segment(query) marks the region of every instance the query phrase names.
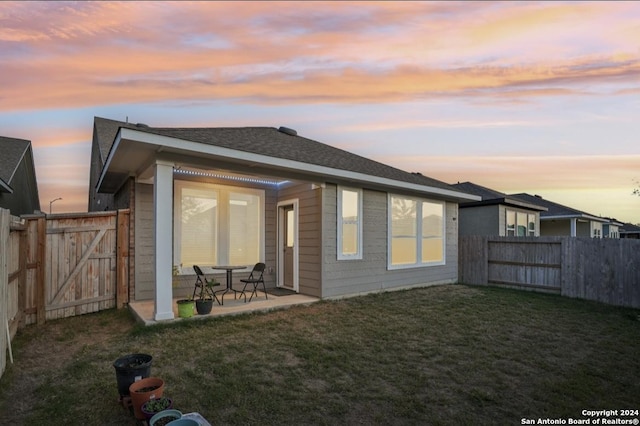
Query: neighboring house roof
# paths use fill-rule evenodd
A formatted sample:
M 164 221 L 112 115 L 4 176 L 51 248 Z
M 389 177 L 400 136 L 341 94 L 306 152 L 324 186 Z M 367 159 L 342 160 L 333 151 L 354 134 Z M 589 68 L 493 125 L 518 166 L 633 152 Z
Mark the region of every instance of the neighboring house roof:
M 530 203 L 536 203 L 547 208 L 547 211 L 540 214 L 541 220 L 563 219 L 580 218 L 604 223 L 609 222 L 609 219 L 600 217 L 563 205 L 544 199 L 538 195 L 532 195 L 524 193 L 510 195 L 512 197 L 517 198 Z
M 640 234 L 640 226 L 628 223 L 623 223 L 620 229 L 619 230 L 620 233 L 631 234 Z
M 176 128 L 154 127 L 119 122 L 95 117 L 96 130 L 104 167 L 98 186 L 105 190 L 114 185 L 120 175 L 136 166 L 132 156 L 146 150 L 164 150 L 171 153 L 209 158 L 225 157 L 230 160 L 247 164 L 258 173 L 277 168 L 289 174 L 326 176 L 349 180 L 383 184 L 417 190 L 428 190 L 448 198 L 465 201 L 477 199 L 443 182 L 424 176 L 419 176 L 298 135 L 289 129 L 265 127 L 215 128 Z M 128 148 L 117 159 L 115 152 L 120 144 L 126 144 Z M 108 183 L 110 170 L 112 168 L 114 183 Z
M 22 160 L 28 151 L 30 145 L 30 141 L 26 140 L 0 136 L 0 151 L 2 154 L 0 157 L 0 192 L 12 193 L 13 189 L 11 185 L 14 176 Z
M 452 186 L 464 192 L 481 197 L 481 201 L 461 203 L 459 208 L 474 207 L 489 205 L 504 205 L 538 211 L 546 211 L 547 207 L 542 206 L 539 204 L 525 201 L 508 195 L 504 193 L 469 182 L 458 183 L 452 185 Z

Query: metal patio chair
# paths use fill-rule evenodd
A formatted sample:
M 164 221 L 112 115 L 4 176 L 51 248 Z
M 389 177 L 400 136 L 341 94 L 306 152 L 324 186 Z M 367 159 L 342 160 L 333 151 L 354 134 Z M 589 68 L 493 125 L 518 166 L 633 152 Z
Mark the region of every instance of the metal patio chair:
M 265 268 L 265 263 L 256 263 L 253 268 L 248 278 L 239 280 L 245 284 L 243 288 L 242 293 L 244 293 L 248 285 L 253 285 L 253 289 L 249 301 L 249 303 L 255 294 L 257 298 L 257 289 L 260 282 L 263 286 L 263 290 L 266 298 L 268 301 L 268 296 L 266 291 L 266 287 L 264 282 L 263 275 Z

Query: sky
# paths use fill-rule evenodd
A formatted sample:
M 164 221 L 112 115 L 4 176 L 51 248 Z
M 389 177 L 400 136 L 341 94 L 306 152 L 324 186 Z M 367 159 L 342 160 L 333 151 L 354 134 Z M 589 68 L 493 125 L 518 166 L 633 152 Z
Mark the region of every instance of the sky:
M 449 183 L 468 181 L 510 194 L 525 192 L 596 215 L 640 224 L 640 197 L 631 193 L 640 186 L 640 2 L 346 2 L 265 2 L 34 2 L 0 2 L 0 135 L 32 141 L 42 211 L 55 213 L 87 211 L 92 128 L 95 116 L 161 127 L 188 127 L 285 126 L 298 130 L 298 134 L 410 172 L 416 172 Z

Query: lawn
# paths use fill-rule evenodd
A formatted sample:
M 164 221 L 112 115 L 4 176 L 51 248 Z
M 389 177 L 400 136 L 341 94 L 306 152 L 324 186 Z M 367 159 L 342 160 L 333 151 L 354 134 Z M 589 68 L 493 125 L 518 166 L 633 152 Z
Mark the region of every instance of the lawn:
M 549 295 L 494 288 L 449 285 L 365 296 L 272 312 L 148 327 L 137 325 L 126 310 L 114 310 L 27 327 L 14 340 L 14 364 L 8 368 L 0 382 L 0 424 L 23 425 L 60 424 L 69 425 L 135 425 L 135 420 L 119 403 L 113 360 L 126 354 L 142 352 L 153 355 L 151 374 L 165 380 L 165 394 L 173 398 L 176 407 L 184 412 L 198 411 L 213 424 L 246 425 L 443 425 L 522 424 L 522 419 L 555 418 L 583 418 L 582 410 L 640 409 L 640 311 Z

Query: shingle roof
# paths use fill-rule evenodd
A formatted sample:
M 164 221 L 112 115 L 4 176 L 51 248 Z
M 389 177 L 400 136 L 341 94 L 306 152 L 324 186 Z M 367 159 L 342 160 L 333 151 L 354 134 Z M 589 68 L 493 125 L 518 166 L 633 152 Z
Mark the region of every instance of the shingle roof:
M 479 196 L 481 197 L 483 201 L 494 199 L 498 199 L 507 197 L 507 194 L 497 191 L 469 182 L 459 182 L 455 184 L 452 184 L 452 186 L 463 192 Z
M 531 210 L 541 211 L 545 211 L 546 207 L 534 202 L 528 202 L 489 188 L 469 182 L 458 183 L 451 185 L 460 191 L 482 197 L 482 200 L 478 202 L 467 202 L 459 204 L 461 208 L 491 205 L 495 205 L 499 204 L 513 206 Z
M 628 234 L 634 233 L 632 234 L 640 233 L 640 226 L 628 223 L 624 223 L 620 228 L 620 232 L 623 233 L 630 233 Z
M 545 207 L 547 207 L 547 211 L 541 213 L 541 218 L 550 217 L 580 217 L 599 218 L 595 215 L 591 214 L 544 199 L 540 196 L 523 193 L 510 195 L 513 197 L 532 203 L 536 203 Z
M 205 128 L 174 128 L 152 127 L 114 121 L 96 117 L 95 120 L 101 152 L 105 161 L 118 127 L 125 127 L 148 133 L 241 151 L 337 169 L 361 173 L 369 175 L 459 192 L 459 190 L 444 182 L 421 175 L 416 175 L 304 137 L 286 134 L 273 127 Z
M 136 128 L 136 125 L 119 121 L 97 117 L 94 117 L 94 125 L 96 133 L 97 141 L 100 152 L 103 165 L 114 142 L 117 134 L 121 127 Z
M 0 136 L 0 151 L 3 155 L 0 155 L 0 179 L 8 185 L 11 185 L 11 181 L 15 172 L 31 143 L 30 141 L 26 140 Z

